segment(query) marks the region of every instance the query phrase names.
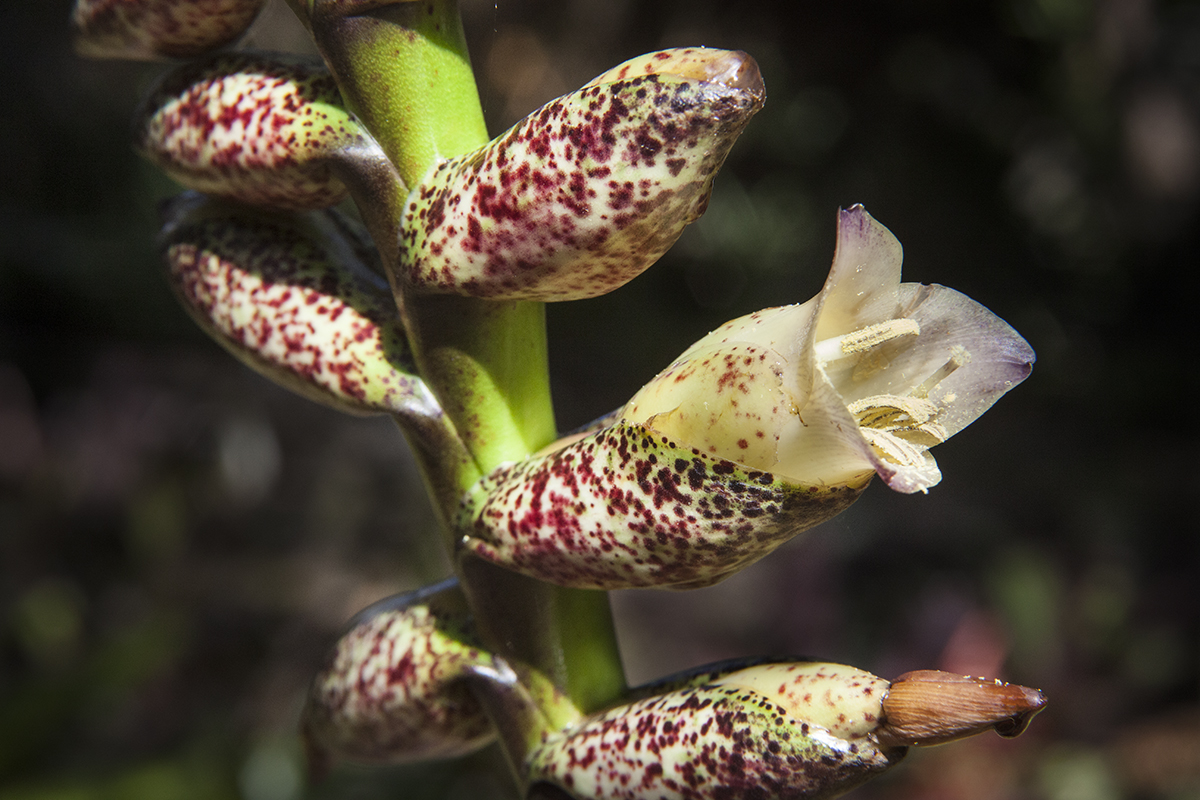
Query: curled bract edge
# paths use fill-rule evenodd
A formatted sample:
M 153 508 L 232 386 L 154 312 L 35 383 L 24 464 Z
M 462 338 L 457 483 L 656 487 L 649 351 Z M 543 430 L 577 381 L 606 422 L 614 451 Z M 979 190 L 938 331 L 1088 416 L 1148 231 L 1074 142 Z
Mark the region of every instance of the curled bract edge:
M 231 43 L 247 30 L 267 0 L 76 0 L 71 19 L 77 52 L 84 57 L 141 60 L 196 57 Z
M 249 209 L 187 192 L 165 203 L 161 247 L 171 285 L 187 311 L 208 334 L 243 362 L 278 383 L 309 398 L 346 412 L 428 416 L 440 413 L 426 385 L 418 378 L 397 308 L 366 235 L 350 219 L 333 210 L 298 213 Z
M 733 797 L 834 798 L 897 764 L 911 745 L 937 744 L 994 729 L 1015 736 L 1046 703 L 1040 692 L 1025 687 L 933 671 L 911 673 L 891 682 L 851 666 L 818 662 L 784 662 L 702 669 L 685 678 L 670 680 L 636 691 L 643 696 L 630 703 L 585 718 L 548 737 L 526 758 L 526 775 L 532 796 L 548 796 L 538 785 L 551 785 L 580 800 L 703 800 Z
M 764 102 L 764 89 L 756 63 L 744 52 L 689 48 L 644 55 L 549 103 L 481 149 L 436 164 L 411 194 L 401 228 L 401 279 L 417 291 L 458 294 L 483 298 L 558 301 L 595 297 L 623 285 L 655 262 L 706 208 L 714 177 L 737 137 Z
M 359 613 L 332 649 L 325 665 L 313 682 L 303 714 L 302 731 L 312 770 L 319 776 L 336 760 L 370 764 L 391 764 L 464 755 L 485 746 L 496 737 L 491 722 L 463 679 L 471 667 L 491 663 L 491 657 L 478 641 L 464 596 L 453 579 L 428 588 L 383 600 Z
M 343 105 L 335 80 L 320 63 L 283 55 L 238 52 L 222 54 L 178 67 L 156 85 L 139 110 L 135 124 L 136 146 L 144 156 L 185 187 L 251 205 L 300 210 L 330 207 L 345 199 L 349 191 L 338 170 L 353 163 L 360 171 L 387 160 L 376 142 Z

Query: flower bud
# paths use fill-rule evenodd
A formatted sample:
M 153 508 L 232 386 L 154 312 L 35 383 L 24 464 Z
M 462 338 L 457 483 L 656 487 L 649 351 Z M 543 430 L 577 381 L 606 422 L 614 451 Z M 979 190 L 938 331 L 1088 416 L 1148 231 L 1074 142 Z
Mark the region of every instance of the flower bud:
M 484 147 L 436 165 L 412 194 L 402 226 L 403 279 L 420 290 L 487 298 L 559 301 L 599 296 L 624 284 L 655 262 L 706 208 L 713 180 L 732 145 L 765 98 L 761 77 L 753 60 L 745 53 L 695 48 L 650 54 L 618 67 L 575 92 L 554 100 Z
M 232 207 L 196 194 L 184 194 L 166 204 L 162 247 L 172 286 L 185 307 L 201 327 L 241 361 L 284 386 L 340 410 L 358 414 L 428 412 L 436 406 L 423 382 L 418 378 L 396 306 L 365 235 L 344 216 L 333 211 L 298 213 L 258 211 Z
M 382 159 L 377 143 L 343 106 L 336 83 L 324 68 L 296 60 L 284 61 L 255 54 L 235 53 L 187 64 L 168 74 L 151 93 L 137 117 L 137 145 L 143 155 L 188 188 L 250 204 L 286 209 L 314 209 L 335 205 L 349 194 L 345 184 L 335 175 L 338 161 Z
M 266 0 L 77 0 L 71 17 L 78 52 L 85 57 L 138 59 L 187 58 L 199 56 L 233 42 L 250 26 Z
M 334 647 L 325 666 L 312 685 L 303 715 L 302 730 L 313 768 L 320 773 L 332 759 L 381 764 L 465 755 L 489 743 L 496 735 L 486 715 L 463 679 L 472 666 L 490 662 L 491 656 L 478 644 L 465 599 L 453 580 L 420 591 L 389 598 L 361 612 Z
M 1007 689 L 993 692 L 990 700 L 960 705 L 958 684 L 914 680 L 911 674 L 891 683 L 854 667 L 817 661 L 703 669 L 691 676 L 663 682 L 635 691 L 642 699 L 583 719 L 550 737 L 527 757 L 527 778 L 536 791 L 549 784 L 580 800 L 637 800 L 646 796 L 667 800 L 702 800 L 735 797 L 824 798 L 835 797 L 900 762 L 910 744 L 932 744 L 972 735 L 998 725 L 998 708 L 1027 720 L 1046 702 L 1036 690 L 980 681 Z M 906 718 L 924 720 L 921 735 L 898 735 L 887 714 L 903 706 Z M 930 692 L 919 694 L 904 691 L 908 684 L 919 683 Z M 904 693 L 903 702 L 889 706 L 889 692 Z

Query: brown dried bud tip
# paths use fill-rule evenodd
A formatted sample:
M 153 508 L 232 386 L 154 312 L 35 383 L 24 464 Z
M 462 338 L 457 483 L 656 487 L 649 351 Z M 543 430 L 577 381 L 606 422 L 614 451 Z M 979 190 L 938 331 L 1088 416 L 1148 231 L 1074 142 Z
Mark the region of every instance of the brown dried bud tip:
M 893 681 L 883 704 L 885 719 L 877 734 L 880 743 L 886 745 L 935 745 L 978 734 L 990 728 L 1005 737 L 1014 737 L 1023 732 L 1031 720 L 1046 704 L 1046 699 L 1040 691 L 1023 686 L 934 670 L 908 672 Z

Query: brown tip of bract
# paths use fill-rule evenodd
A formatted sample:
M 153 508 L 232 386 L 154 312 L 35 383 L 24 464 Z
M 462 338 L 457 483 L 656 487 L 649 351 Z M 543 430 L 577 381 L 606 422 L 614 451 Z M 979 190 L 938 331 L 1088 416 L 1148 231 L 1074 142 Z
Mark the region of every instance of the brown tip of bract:
M 894 681 L 883 703 L 885 718 L 876 736 L 883 745 L 934 745 L 972 736 L 990 729 L 1005 737 L 1013 737 L 1023 732 L 1031 720 L 1046 704 L 1046 699 L 1040 691 L 1019 685 L 931 670 L 905 673 Z
M 705 63 L 705 81 L 744 91 L 761 101 L 765 96 L 765 86 L 760 69 L 753 57 L 743 51 L 728 51 Z

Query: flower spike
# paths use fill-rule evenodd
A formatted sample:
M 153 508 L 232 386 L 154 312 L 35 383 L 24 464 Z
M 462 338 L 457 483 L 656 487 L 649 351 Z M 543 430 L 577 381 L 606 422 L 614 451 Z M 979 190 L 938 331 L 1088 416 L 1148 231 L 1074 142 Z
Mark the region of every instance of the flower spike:
M 338 170 L 354 165 L 362 171 L 387 161 L 375 141 L 343 106 L 337 85 L 325 69 L 300 60 L 236 52 L 185 65 L 166 76 L 146 99 L 136 124 L 138 149 L 151 161 L 188 188 L 249 204 L 285 209 L 313 209 L 331 206 L 346 198 L 348 190 Z
M 623 285 L 655 262 L 705 209 L 714 177 L 732 145 L 765 98 L 756 63 L 746 53 L 695 48 L 650 54 L 623 65 L 577 91 L 554 100 L 481 149 L 438 164 L 412 194 L 402 225 L 403 279 L 418 290 L 495 299 L 558 301 L 595 297 Z
M 265 0 L 77 0 L 72 15 L 77 50 L 82 56 L 96 58 L 116 58 L 150 60 L 164 58 L 189 58 L 199 56 L 231 43 L 245 32 L 265 4 Z
M 1013 329 L 981 305 L 946 287 L 900 284 L 900 243 L 859 206 L 841 213 L 837 256 L 821 295 L 801 305 L 769 309 L 729 322 L 698 342 L 634 396 L 615 425 L 589 435 L 568 437 L 545 454 L 495 470 L 470 491 L 461 506 L 462 549 L 488 560 L 548 582 L 581 588 L 612 589 L 645 586 L 691 588 L 715 583 L 757 560 L 792 537 L 848 508 L 877 473 L 898 492 L 924 491 L 941 478 L 928 449 L 962 429 L 1030 373 L 1034 353 Z
M 345 217 L 331 210 L 301 214 L 249 210 L 189 192 L 167 203 L 162 245 L 173 288 L 196 322 L 242 362 L 297 393 L 354 414 L 389 413 L 429 418 L 441 412 L 415 370 L 398 311 L 364 234 Z
M 397 763 L 465 755 L 486 745 L 496 736 L 490 721 L 465 681 L 473 667 L 490 664 L 491 656 L 478 643 L 464 597 L 453 579 L 425 589 L 384 600 L 360 612 L 330 653 L 327 664 L 314 681 L 304 710 L 302 728 L 312 770 L 320 775 L 334 758 L 362 763 Z

